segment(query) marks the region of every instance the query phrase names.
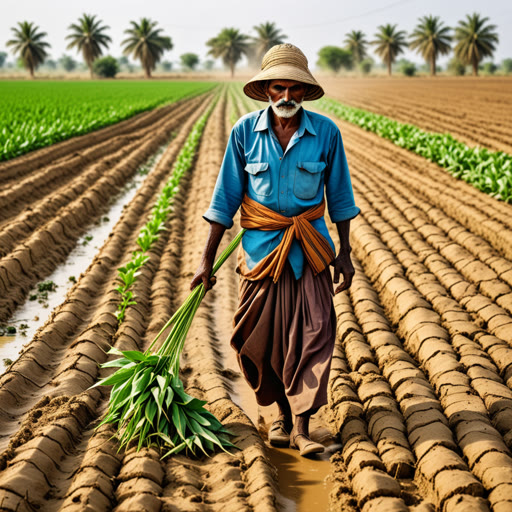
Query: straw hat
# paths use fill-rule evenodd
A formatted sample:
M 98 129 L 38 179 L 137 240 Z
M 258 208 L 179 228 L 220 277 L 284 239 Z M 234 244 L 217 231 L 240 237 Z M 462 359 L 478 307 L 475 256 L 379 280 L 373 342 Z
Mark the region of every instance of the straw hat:
M 307 58 L 299 48 L 289 43 L 274 46 L 264 55 L 261 67 L 261 71 L 245 84 L 244 89 L 244 93 L 251 98 L 257 100 L 267 102 L 268 98 L 264 91 L 265 81 L 270 80 L 278 79 L 285 80 L 295 80 L 309 85 L 303 100 L 314 100 L 323 96 L 324 92 L 322 88 L 317 82 L 309 70 Z

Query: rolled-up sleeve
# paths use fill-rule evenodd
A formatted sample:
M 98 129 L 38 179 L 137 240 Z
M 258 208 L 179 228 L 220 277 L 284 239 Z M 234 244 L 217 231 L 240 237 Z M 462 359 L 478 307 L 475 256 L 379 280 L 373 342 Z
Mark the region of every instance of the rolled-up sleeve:
M 210 222 L 214 221 L 223 225 L 228 229 L 233 226 L 233 218 L 242 202 L 245 185 L 245 156 L 242 143 L 240 125 L 236 123 L 231 132 L 221 167 L 219 172 L 209 208 L 203 216 L 204 219 Z
M 359 214 L 360 210 L 355 204 L 354 196 L 346 157 L 341 135 L 339 130 L 336 126 L 334 136 L 331 142 L 328 161 L 328 168 L 326 174 L 326 195 L 329 215 L 333 223 L 354 218 Z

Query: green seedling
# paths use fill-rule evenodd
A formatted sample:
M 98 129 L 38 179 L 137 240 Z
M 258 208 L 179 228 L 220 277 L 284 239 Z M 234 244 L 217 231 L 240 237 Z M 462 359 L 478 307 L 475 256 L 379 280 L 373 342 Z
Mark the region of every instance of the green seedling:
M 121 301 L 118 306 L 116 314 L 118 319 L 120 325 L 125 318 L 127 307 L 137 304 L 134 295 L 130 289 L 134 284 L 141 268 L 149 258 L 149 255 L 145 255 L 159 238 L 160 234 L 165 229 L 165 223 L 173 204 L 173 198 L 178 190 L 178 185 L 182 177 L 192 165 L 196 149 L 208 118 L 216 103 L 216 100 L 194 126 L 176 160 L 171 176 L 163 188 L 152 209 L 149 221 L 142 227 L 136 242 L 142 251 L 134 251 L 131 259 L 125 266 L 118 268 L 118 279 L 120 283 L 115 289 L 121 296 Z
M 138 450 L 145 446 L 154 446 L 163 450 L 162 458 L 185 451 L 191 455 L 210 454 L 216 449 L 227 450 L 235 447 L 229 440 L 230 432 L 224 428 L 219 420 L 203 407 L 206 403 L 187 394 L 179 377 L 180 358 L 188 331 L 197 310 L 205 294 L 204 285 L 200 284 L 190 294 L 186 300 L 163 327 L 145 352 L 135 351 L 121 351 L 112 347 L 108 353 L 121 357 L 102 364 L 101 368 L 117 368 L 114 373 L 94 385 L 112 386 L 107 414 L 99 425 L 114 424 L 117 429 L 116 435 L 119 441 L 119 450 L 135 444 Z M 229 245 L 216 261 L 212 272 L 213 276 L 239 244 L 245 231 L 243 229 Z M 155 353 L 151 352 L 161 336 L 170 327 L 169 333 Z
M 38 292 L 42 293 L 46 292 L 51 292 L 56 291 L 57 285 L 52 281 L 43 281 L 37 285 Z
M 100 91 L 95 83 L 71 82 L 26 83 L 1 81 L 0 90 L 0 161 L 10 159 L 36 149 L 40 148 L 117 123 L 135 115 L 178 100 L 203 94 L 218 85 L 213 82 L 165 82 L 143 83 L 126 81 L 105 83 Z

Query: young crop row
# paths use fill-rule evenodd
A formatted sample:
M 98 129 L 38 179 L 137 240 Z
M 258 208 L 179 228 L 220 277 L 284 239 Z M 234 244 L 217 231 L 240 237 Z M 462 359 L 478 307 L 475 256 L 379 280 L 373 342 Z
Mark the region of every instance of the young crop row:
M 504 152 L 494 152 L 484 148 L 467 146 L 449 134 L 444 134 L 427 132 L 413 125 L 399 122 L 382 115 L 356 108 L 347 106 L 331 99 L 321 99 L 315 104 L 321 109 L 349 122 L 357 125 L 366 130 L 388 139 L 397 145 L 412 151 L 426 158 L 444 168 L 455 177 L 464 180 L 482 191 L 498 199 L 512 203 L 512 156 Z
M 128 306 L 136 304 L 134 293 L 131 289 L 136 280 L 141 268 L 149 258 L 149 252 L 154 244 L 158 240 L 160 232 L 165 229 L 165 223 L 173 207 L 174 197 L 178 191 L 181 178 L 192 166 L 198 144 L 207 121 L 216 103 L 215 100 L 195 124 L 190 133 L 174 164 L 170 177 L 163 188 L 153 207 L 148 221 L 142 228 L 137 239 L 140 250 L 132 252 L 132 257 L 126 265 L 118 269 L 118 279 L 120 283 L 116 290 L 122 295 L 116 314 L 120 325 L 124 319 L 126 310 Z
M 118 83 L 108 82 L 101 83 L 95 82 L 84 83 L 56 82 L 8 82 L 0 83 L 0 161 L 10 159 L 38 148 L 44 147 L 78 135 L 82 135 L 98 129 L 121 121 L 141 112 L 149 110 L 161 105 L 203 93 L 217 85 L 213 82 L 122 82 Z

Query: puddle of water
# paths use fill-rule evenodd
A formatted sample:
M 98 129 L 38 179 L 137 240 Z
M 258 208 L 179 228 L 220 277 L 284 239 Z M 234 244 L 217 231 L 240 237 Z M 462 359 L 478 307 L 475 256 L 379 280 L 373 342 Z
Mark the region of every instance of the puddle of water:
M 46 322 L 54 308 L 61 304 L 67 293 L 74 283 L 70 278 L 78 279 L 81 273 L 87 269 L 94 257 L 107 239 L 113 228 L 120 218 L 124 207 L 134 196 L 147 175 L 156 167 L 168 144 L 164 144 L 146 161 L 126 184 L 119 194 L 112 197 L 109 209 L 78 241 L 76 247 L 71 251 L 66 260 L 44 281 L 54 281 L 57 290 L 48 293 L 47 298 L 41 301 L 28 299 L 16 309 L 12 317 L 6 322 L 4 326 L 16 328 L 16 333 L 12 335 L 0 335 L 0 372 L 13 361 L 17 358 L 24 344 L 31 340 L 38 328 Z M 37 295 L 37 287 L 27 295 Z

